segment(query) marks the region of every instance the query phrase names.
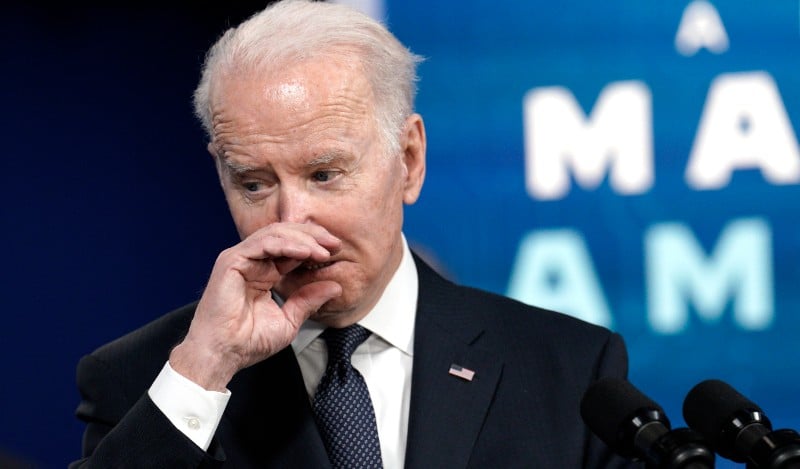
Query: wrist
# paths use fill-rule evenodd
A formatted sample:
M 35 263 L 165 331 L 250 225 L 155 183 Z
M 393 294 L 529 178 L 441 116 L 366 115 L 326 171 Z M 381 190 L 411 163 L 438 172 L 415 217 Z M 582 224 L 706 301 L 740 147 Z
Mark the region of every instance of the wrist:
M 228 384 L 238 369 L 234 364 L 234 360 L 225 359 L 222 355 L 198 344 L 187 338 L 173 349 L 169 357 L 169 363 L 173 370 L 206 390 L 211 391 L 225 392 Z

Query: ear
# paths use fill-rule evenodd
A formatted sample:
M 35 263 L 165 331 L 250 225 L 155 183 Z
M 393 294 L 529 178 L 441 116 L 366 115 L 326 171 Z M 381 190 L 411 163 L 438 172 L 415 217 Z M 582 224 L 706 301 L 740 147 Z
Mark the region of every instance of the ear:
M 403 197 L 403 201 L 407 206 L 415 203 L 419 196 L 424 181 L 426 168 L 426 135 L 423 121 L 421 115 L 414 113 L 406 119 L 404 131 L 401 141 L 402 153 L 401 151 L 402 163 L 405 169 L 405 173 Z

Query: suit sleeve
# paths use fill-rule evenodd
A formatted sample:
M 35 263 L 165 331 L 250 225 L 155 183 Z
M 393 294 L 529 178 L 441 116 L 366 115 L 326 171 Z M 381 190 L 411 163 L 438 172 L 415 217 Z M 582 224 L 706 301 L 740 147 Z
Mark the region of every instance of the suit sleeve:
M 628 367 L 627 351 L 622 336 L 613 332 L 609 337 L 598 358 L 593 380 L 603 377 L 612 377 L 627 379 Z M 619 457 L 587 428 L 587 443 L 584 467 L 601 469 L 628 468 L 645 468 L 644 464 Z
M 110 367 L 94 356 L 88 355 L 80 360 L 77 371 L 77 380 L 82 399 L 76 412 L 78 418 L 86 423 L 82 448 L 82 459 L 71 464 L 69 468 L 150 467 L 172 467 L 205 468 L 219 467 L 225 458 L 221 450 L 214 442 L 207 454 L 176 428 L 148 397 L 146 391 L 139 396 L 126 396 L 121 380 Z

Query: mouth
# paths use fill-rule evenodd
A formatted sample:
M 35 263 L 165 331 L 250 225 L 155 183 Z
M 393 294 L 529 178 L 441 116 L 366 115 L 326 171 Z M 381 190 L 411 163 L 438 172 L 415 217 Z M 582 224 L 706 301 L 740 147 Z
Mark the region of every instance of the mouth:
M 301 268 L 308 271 L 314 271 L 322 269 L 331 265 L 334 264 L 334 260 L 329 262 L 321 263 L 310 262 L 306 262 L 301 265 Z

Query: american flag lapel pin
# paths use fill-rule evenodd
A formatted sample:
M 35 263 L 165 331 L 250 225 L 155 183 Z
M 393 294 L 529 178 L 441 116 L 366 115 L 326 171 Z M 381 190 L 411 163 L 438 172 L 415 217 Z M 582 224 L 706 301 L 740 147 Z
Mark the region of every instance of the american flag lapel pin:
M 473 370 L 466 368 L 456 364 L 451 364 L 449 370 L 449 374 L 458 377 L 467 381 L 472 381 L 474 377 L 475 373 Z

